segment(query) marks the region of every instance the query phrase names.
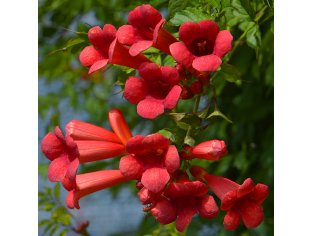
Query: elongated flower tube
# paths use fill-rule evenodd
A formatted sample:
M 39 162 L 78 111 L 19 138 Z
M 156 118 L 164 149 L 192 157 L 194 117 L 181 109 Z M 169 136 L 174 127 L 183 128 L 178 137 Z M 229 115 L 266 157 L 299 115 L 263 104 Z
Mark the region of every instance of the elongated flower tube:
M 119 170 L 104 170 L 77 175 L 76 180 L 76 187 L 68 193 L 66 200 L 67 207 L 72 209 L 75 208 L 80 209 L 79 203 L 79 199 L 85 196 L 90 194 L 122 183 L 126 181 L 126 180 Z
M 227 154 L 227 148 L 224 141 L 222 140 L 210 140 L 201 143 L 192 148 L 190 152 L 192 156 L 193 157 L 206 160 L 212 160 L 216 161 L 219 160 Z
M 170 45 L 170 51 L 175 60 L 189 70 L 194 69 L 201 72 L 209 72 L 216 71 L 222 62 L 222 58 L 232 49 L 232 43 L 233 37 L 229 31 L 225 30 L 219 31 L 219 27 L 214 21 L 208 20 L 197 22 L 184 22 L 181 26 L 179 30 L 179 39 L 183 42 L 177 42 Z
M 125 46 L 120 43 L 116 38 L 111 44 L 109 50 L 109 63 L 128 67 L 132 68 L 137 69 L 142 65 L 140 64 L 147 62 L 152 62 L 142 54 L 139 54 L 135 56 L 131 56 L 129 53 L 129 49 Z
M 118 136 L 114 133 L 103 128 L 98 126 L 77 120 L 72 120 L 66 125 L 65 130 L 66 128 L 66 133 L 71 136 L 74 140 L 88 140 L 101 141 L 105 141 L 117 143 L 122 143 Z
M 132 137 L 132 134 L 130 129 L 127 124 L 125 119 L 121 111 L 117 109 L 112 109 L 111 111 L 110 109 L 108 116 L 110 124 L 112 128 L 115 133 L 119 138 L 124 145 L 126 144 L 128 140 Z
M 214 192 L 221 201 L 221 210 L 228 211 L 224 218 L 224 222 L 223 222 L 225 229 L 230 230 L 234 230 L 239 226 L 241 219 L 247 228 L 254 228 L 261 224 L 263 220 L 264 216 L 263 212 L 262 203 L 268 196 L 269 190 L 268 186 L 263 184 L 254 184 L 251 178 L 247 179 L 240 185 L 226 178 L 218 176 L 208 174 L 202 167 L 198 166 L 192 166 L 190 172 L 191 170 L 192 175 L 198 179 L 204 180 L 208 185 L 210 189 Z
M 119 42 L 122 44 L 130 46 L 130 50 L 129 51 L 130 55 L 135 56 L 152 46 L 168 54 L 170 54 L 169 46 L 173 43 L 177 41 L 173 35 L 163 28 L 165 21 L 162 17 L 159 11 L 158 11 L 149 4 L 144 4 L 137 7 L 129 13 L 128 18 L 129 25 L 124 25 L 119 28 L 116 35 Z

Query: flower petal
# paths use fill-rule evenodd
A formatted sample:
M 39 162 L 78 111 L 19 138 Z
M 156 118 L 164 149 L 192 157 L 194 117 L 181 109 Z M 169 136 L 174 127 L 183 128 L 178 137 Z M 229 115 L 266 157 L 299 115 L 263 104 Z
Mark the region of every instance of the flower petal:
M 151 209 L 151 212 L 152 214 L 159 223 L 164 224 L 168 224 L 172 222 L 176 219 L 177 216 L 176 209 L 172 203 L 168 200 L 167 199 L 163 199 L 159 201 L 158 201 L 155 206 Z
M 237 200 L 238 196 L 237 198 L 237 190 L 234 190 L 227 192 L 224 196 L 221 201 L 221 210 L 225 211 L 230 209 L 234 205 Z
M 118 143 L 122 143 L 121 142 L 117 135 L 112 132 L 105 129 L 101 127 L 88 123 L 77 120 L 72 120 L 67 124 L 65 128 L 66 130 L 66 134 L 71 136 L 74 140 L 89 140 L 102 141 L 106 141 Z
M 171 33 L 164 29 L 165 19 L 161 19 L 155 27 L 153 34 L 153 46 L 158 49 L 164 52 L 169 55 L 170 55 L 170 53 L 169 46 L 177 41 L 176 39 Z
M 225 228 L 225 229 L 230 230 L 234 230 L 239 226 L 240 222 L 240 217 L 239 213 L 235 212 L 237 211 L 230 211 L 232 210 L 228 211 L 224 218 L 223 224 Z
M 68 167 L 70 163 L 67 155 L 62 155 L 62 156 L 53 160 L 50 164 L 48 170 L 48 177 L 51 182 L 58 182 L 62 181 L 66 174 Z
M 155 99 L 150 97 L 148 97 L 138 103 L 137 108 L 137 113 L 142 117 L 148 119 L 153 119 L 162 114 L 163 112 L 164 114 L 164 105 L 162 100 Z
M 190 196 L 201 196 L 205 195 L 208 191 L 208 189 L 205 184 L 199 181 L 193 181 L 193 182 L 173 183 L 172 183 L 167 187 L 165 191 L 165 195 L 171 198 L 180 198 Z
M 197 207 L 199 214 L 203 217 L 207 219 L 211 219 L 217 217 L 219 210 L 217 205 L 213 197 L 208 195 L 209 196 L 206 196 L 202 197 Z
M 181 64 L 185 67 L 188 68 L 192 68 L 192 63 L 195 58 L 195 57 L 187 48 L 184 44 L 180 42 L 178 42 L 171 44 L 170 47 L 169 46 L 171 54 L 176 61 Z
M 66 204 L 68 208 L 73 209 L 75 208 L 80 209 L 79 203 L 78 200 L 75 195 L 75 190 L 72 190 L 68 192 L 66 199 Z
M 247 228 L 254 228 L 258 226 L 263 220 L 264 217 L 263 210 L 262 206 L 249 202 L 251 203 L 247 204 L 246 205 L 242 211 L 242 219 L 244 223 Z
M 154 167 L 147 169 L 143 174 L 141 180 L 142 184 L 149 190 L 154 193 L 158 193 L 162 191 L 165 187 L 167 183 L 170 179 L 170 176 L 166 169 L 163 168 Z
M 179 85 L 175 85 L 170 91 L 166 97 L 164 101 L 164 108 L 169 109 L 173 109 L 177 104 L 179 100 L 182 90 L 182 89 Z
M 261 184 L 257 184 L 254 188 L 253 190 L 248 197 L 250 197 L 250 198 L 253 202 L 257 204 L 261 204 L 268 196 L 269 192 L 269 187 L 267 185 Z
M 144 186 L 137 194 L 142 204 L 144 204 L 144 205 L 153 203 L 157 199 L 157 195 L 154 193 L 153 193 L 146 188 Z
M 194 60 L 192 64 L 193 68 L 199 71 L 210 71 L 208 72 L 216 71 L 219 67 L 221 65 L 222 61 L 218 56 L 214 55 L 210 54 L 212 55 L 202 56 L 194 59 Z
M 144 63 L 140 66 L 139 71 L 140 76 L 145 80 L 145 81 L 150 82 L 156 81 L 160 79 L 162 77 L 162 73 L 160 68 L 157 64 L 153 63 Z
M 110 109 L 108 116 L 110 124 L 112 128 L 116 135 L 117 135 L 124 145 L 126 144 L 128 140 L 132 137 L 132 134 L 123 115 L 121 111 L 117 109 L 112 109 L 111 111 Z
M 141 40 L 133 44 L 130 48 L 129 52 L 131 56 L 137 56 L 137 55 L 151 47 L 153 45 L 153 41 L 149 40 Z
M 145 63 L 151 63 L 151 61 L 142 54 L 135 56 L 134 57 L 129 54 L 129 49 L 125 46 L 120 43 L 116 38 L 111 44 L 110 44 L 108 56 L 109 54 L 109 63 L 114 64 L 120 65 L 136 69 L 139 69 L 142 64 Z
M 148 4 L 141 4 L 143 5 L 137 7 L 133 10 L 129 12 L 128 18 L 128 22 L 135 27 L 140 29 L 145 28 L 145 29 L 154 28 L 157 24 L 162 18 L 160 12 Z
M 79 159 L 80 163 L 84 163 L 89 162 L 101 160 L 118 156 L 124 153 L 125 149 L 124 145 L 105 141 L 94 141 L 78 140 L 76 141 L 80 155 Z
M 239 188 L 238 187 L 237 193 L 237 197 L 240 198 L 250 193 L 253 189 L 255 185 L 254 184 L 254 183 L 251 178 L 247 178 Z
M 133 156 L 132 155 L 129 155 L 125 156 L 120 159 L 119 168 L 122 174 L 128 179 L 140 179 L 144 170 L 144 166 L 142 162 Z
M 125 86 L 124 93 L 124 97 L 130 102 L 134 104 L 136 104 L 138 103 L 146 97 L 146 93 L 147 89 L 145 83 L 145 81 L 139 78 L 132 76 L 130 76 L 127 80 Z
M 105 59 L 103 55 L 92 46 L 86 46 L 81 52 L 79 58 L 80 61 L 83 66 L 91 66 L 97 61 Z
M 90 74 L 97 71 L 101 69 L 104 69 L 108 63 L 108 59 L 104 59 L 102 60 L 96 61 L 90 68 L 88 72 L 88 74 Z
M 218 24 L 211 20 L 205 20 L 198 22 L 198 23 L 200 27 L 200 37 L 205 38 L 209 43 L 213 45 L 219 32 L 219 28 Z
M 194 22 L 185 22 L 183 23 L 182 23 L 179 29 L 179 39 L 185 43 L 186 44 L 190 44 L 193 40 L 197 38 L 200 32 L 200 26 L 198 23 Z
M 79 163 L 79 159 L 77 158 L 75 158 L 69 165 L 65 176 L 63 180 L 62 179 L 62 184 L 66 190 L 70 191 L 71 190 L 76 188 L 76 174 L 78 169 Z
M 213 54 L 217 55 L 218 57 L 223 58 L 230 50 L 231 52 L 232 46 L 233 37 L 230 32 L 231 31 L 226 30 L 224 30 L 219 32 L 215 41 L 215 44 Z
M 192 199 L 188 199 L 188 201 L 183 204 L 179 204 L 183 206 L 179 206 L 178 211 L 178 216 L 176 220 L 176 228 L 179 232 L 183 232 L 188 225 L 189 225 L 191 221 L 193 216 L 197 213 L 196 205 L 190 200 Z
M 161 66 L 160 69 L 162 74 L 161 79 L 173 86 L 178 84 L 180 81 L 181 80 L 180 77 L 178 70 L 174 67 L 168 66 Z
M 134 44 L 138 38 L 137 39 L 138 31 L 139 30 L 135 29 L 132 25 L 122 25 L 118 30 L 116 34 L 116 36 L 118 40 L 121 44 L 130 45 Z
M 166 154 L 164 158 L 164 162 L 167 170 L 169 173 L 173 173 L 174 172 L 179 168 L 180 164 L 180 159 L 179 154 L 175 146 L 174 145 L 170 145 Z
M 58 139 L 54 133 L 50 132 L 42 139 L 41 145 L 41 149 L 44 154 L 48 159 L 52 161 L 53 160 L 56 158 L 57 158 L 63 153 L 66 151 L 65 148 L 64 144 Z

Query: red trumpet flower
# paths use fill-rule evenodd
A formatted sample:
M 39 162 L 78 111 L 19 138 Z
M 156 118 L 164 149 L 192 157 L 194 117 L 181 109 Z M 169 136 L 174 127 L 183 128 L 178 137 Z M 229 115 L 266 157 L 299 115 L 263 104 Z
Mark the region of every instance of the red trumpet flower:
M 125 153 L 125 147 L 124 143 L 132 136 L 130 131 L 122 114 L 118 109 L 112 109 L 109 114 L 109 119 L 112 127 L 116 134 L 112 132 L 97 126 L 76 120 L 69 122 L 66 126 L 66 139 L 63 135 L 61 131 L 58 127 L 55 129 L 55 133 L 48 133 L 42 141 L 42 150 L 48 159 L 52 161 L 49 167 L 48 174 L 50 181 L 55 182 L 62 182 L 63 186 L 68 190 L 75 188 L 75 178 L 79 163 L 91 162 L 119 156 Z
M 269 191 L 268 186 L 263 184 L 254 184 L 251 178 L 246 179 L 242 185 L 240 185 L 226 178 L 221 177 L 208 174 L 204 169 L 198 166 L 192 166 L 191 171 L 192 175 L 197 178 L 206 181 L 209 187 L 217 196 L 221 201 L 221 210 L 228 211 L 224 218 L 224 227 L 228 230 L 235 230 L 239 226 L 241 219 L 247 228 L 254 228 L 258 226 L 263 220 L 264 216 L 263 209 L 261 205 L 263 201 L 267 198 Z
M 126 145 L 126 150 L 130 155 L 122 157 L 120 161 L 120 170 L 127 179 L 139 179 L 144 187 L 153 193 L 159 193 L 163 190 L 170 179 L 170 174 L 174 172 L 179 168 L 180 160 L 176 147 L 173 145 L 169 145 L 169 140 L 160 134 L 150 134 L 152 135 L 144 136 L 139 135 L 131 138 Z
M 139 69 L 139 74 L 143 79 L 131 76 L 126 82 L 125 87 L 124 96 L 128 101 L 132 103 L 137 104 L 137 110 L 138 114 L 144 118 L 151 119 L 155 118 L 164 112 L 164 109 L 173 109 L 176 105 L 180 97 L 182 89 L 178 84 L 180 80 L 179 74 L 176 68 L 168 66 L 162 66 L 160 67 L 154 63 L 143 63 Z
M 210 140 L 201 143 L 192 148 L 190 148 L 190 154 L 193 156 L 191 157 L 208 160 L 212 160 L 216 161 L 221 159 L 221 158 L 227 154 L 227 148 L 224 141 L 222 140 Z
M 190 70 L 193 68 L 201 72 L 211 72 L 216 70 L 221 65 L 222 61 L 221 59 L 232 49 L 232 42 L 233 38 L 231 34 L 228 30 L 219 31 L 219 26 L 213 21 L 209 20 L 205 20 L 197 23 L 193 22 L 184 22 L 181 26 L 179 30 L 179 39 L 184 42 L 184 44 L 180 42 L 173 43 L 170 47 L 171 54 L 177 62 L 182 64 L 186 68 Z
M 159 11 L 158 11 L 149 4 L 144 4 L 137 7 L 129 13 L 128 17 L 128 21 L 130 25 L 124 25 L 119 28 L 116 35 L 119 42 L 122 44 L 130 46 L 130 50 L 129 51 L 130 55 L 135 56 L 152 46 L 168 54 L 170 54 L 169 46 L 173 43 L 178 41 L 170 33 L 163 28 L 165 21 L 162 17 Z
M 66 206 L 72 209 L 75 208 L 80 209 L 79 203 L 79 199 L 89 194 L 120 184 L 126 181 L 125 177 L 121 173 L 119 170 L 104 170 L 100 171 L 82 174 L 76 176 L 76 182 L 74 190 L 69 191 L 66 200 Z
M 219 211 L 215 201 L 212 196 L 207 195 L 208 189 L 205 184 L 199 181 L 190 181 L 187 177 L 183 177 L 175 182 L 171 183 L 166 189 L 164 193 L 166 199 L 162 199 L 158 202 L 155 205 L 151 210 L 151 212 L 158 221 L 163 224 L 167 224 L 172 222 L 176 219 L 176 228 L 179 232 L 183 232 L 190 223 L 193 216 L 198 213 L 203 217 L 209 219 L 213 218 L 217 216 Z
M 92 27 L 88 32 L 88 37 L 92 45 L 84 48 L 80 54 L 79 58 L 81 63 L 86 67 L 90 67 L 89 74 L 99 70 L 105 68 L 108 63 L 121 65 L 131 67 L 136 69 L 144 62 L 151 62 L 144 55 L 140 55 L 133 57 L 129 55 L 129 50 L 125 47 L 116 43 L 116 29 L 113 25 L 109 24 L 105 24 L 102 30 L 99 26 Z

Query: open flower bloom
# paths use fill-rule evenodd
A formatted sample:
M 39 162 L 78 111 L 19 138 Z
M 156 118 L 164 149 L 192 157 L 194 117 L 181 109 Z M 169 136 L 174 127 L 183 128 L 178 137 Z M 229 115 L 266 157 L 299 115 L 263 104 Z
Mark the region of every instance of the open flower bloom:
M 170 179 L 170 174 L 174 172 L 179 168 L 180 162 L 178 151 L 174 145 L 169 145 L 169 140 L 158 133 L 145 136 L 138 135 L 131 138 L 126 145 L 126 151 L 130 154 L 121 158 L 119 167 L 121 172 L 127 179 L 140 180 L 144 187 L 153 193 L 159 193 L 163 190 Z
M 152 46 L 168 54 L 170 54 L 169 46 L 173 43 L 178 41 L 170 33 L 163 28 L 165 21 L 162 17 L 159 11 L 158 11 L 149 4 L 144 4 L 137 7 L 129 13 L 128 17 L 128 21 L 130 25 L 124 25 L 119 28 L 116 35 L 119 42 L 126 45 L 131 46 L 129 51 L 130 55 L 135 56 Z
M 44 154 L 51 162 L 48 169 L 48 177 L 51 182 L 61 182 L 66 189 L 69 190 L 73 188 L 79 163 L 79 153 L 78 148 L 76 144 L 73 139 L 69 136 L 64 137 L 59 127 L 56 127 L 54 133 L 50 132 L 44 137 L 41 143 L 41 149 Z
M 182 64 L 185 68 L 189 69 L 193 68 L 201 72 L 211 72 L 216 70 L 221 65 L 222 61 L 221 59 L 232 49 L 232 43 L 233 37 L 229 31 L 225 30 L 219 31 L 219 26 L 213 21 L 209 20 L 205 20 L 197 23 L 193 22 L 184 22 L 181 26 L 179 30 L 179 39 L 183 42 L 177 42 L 170 45 L 170 50 L 171 54 L 177 62 Z
M 176 182 L 172 182 L 165 190 L 164 195 L 167 199 L 162 199 L 156 203 L 154 207 L 151 210 L 151 212 L 158 221 L 163 224 L 167 224 L 172 222 L 176 219 L 176 228 L 179 232 L 183 232 L 190 223 L 194 214 L 199 213 L 203 217 L 207 219 L 213 218 L 217 216 L 219 211 L 216 202 L 212 196 L 207 195 L 208 189 L 205 184 L 199 181 L 191 181 L 187 178 L 180 179 Z
M 227 148 L 224 141 L 222 140 L 210 140 L 201 143 L 192 148 L 191 148 L 190 152 L 193 158 L 197 158 L 207 160 L 212 160 L 216 161 L 221 159 L 221 158 L 227 154 Z
M 88 32 L 88 37 L 93 46 L 88 46 L 83 49 L 80 54 L 79 59 L 83 66 L 90 67 L 89 74 L 99 70 L 105 68 L 108 63 L 121 65 L 131 67 L 136 69 L 144 62 L 150 62 L 147 58 L 142 55 L 139 55 L 135 57 L 130 56 L 129 50 L 123 46 L 116 43 L 116 29 L 113 25 L 109 24 L 105 24 L 102 30 L 99 26 L 92 27 Z
M 66 200 L 66 206 L 72 209 L 75 208 L 80 209 L 79 203 L 79 199 L 87 195 L 104 189 L 110 187 L 120 184 L 126 181 L 126 180 L 119 170 L 104 170 L 82 174 L 76 176 L 76 186 L 73 190 L 69 191 Z
M 164 113 L 164 109 L 172 109 L 176 106 L 179 99 L 182 90 L 179 85 L 180 79 L 179 74 L 176 68 L 168 66 L 162 66 L 160 67 L 154 63 L 143 63 L 139 69 L 139 74 L 143 79 L 138 78 L 133 76 L 129 77 L 125 85 L 124 96 L 130 103 L 137 104 L 137 113 L 144 118 L 151 119 L 155 118 L 161 114 Z
M 109 24 L 105 24 L 102 30 L 99 26 L 92 27 L 88 32 L 88 37 L 93 46 L 88 46 L 84 48 L 80 54 L 79 58 L 81 63 L 86 67 L 90 67 L 89 74 L 101 69 L 105 68 L 109 61 L 108 57 L 108 53 L 110 45 L 116 37 L 116 29 L 113 25 Z
M 249 178 L 247 179 L 240 185 L 226 178 L 218 176 L 211 175 L 206 173 L 204 169 L 198 166 L 192 166 L 191 171 L 192 175 L 197 178 L 206 181 L 209 187 L 217 196 L 221 201 L 221 210 L 228 211 L 224 218 L 224 222 L 223 222 L 225 229 L 230 230 L 235 230 L 239 226 L 241 219 L 247 228 L 254 228 L 258 226 L 263 220 L 264 216 L 263 209 L 261 205 L 263 201 L 267 198 L 269 191 L 268 186 L 263 184 L 258 184 L 254 185 L 253 181 Z

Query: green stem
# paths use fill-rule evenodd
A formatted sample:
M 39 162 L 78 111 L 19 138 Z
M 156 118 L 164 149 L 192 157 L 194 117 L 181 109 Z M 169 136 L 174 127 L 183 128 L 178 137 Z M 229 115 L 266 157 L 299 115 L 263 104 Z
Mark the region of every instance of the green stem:
M 196 113 L 198 112 L 199 105 L 201 97 L 202 96 L 198 95 L 195 97 L 195 104 L 193 108 L 193 112 Z

